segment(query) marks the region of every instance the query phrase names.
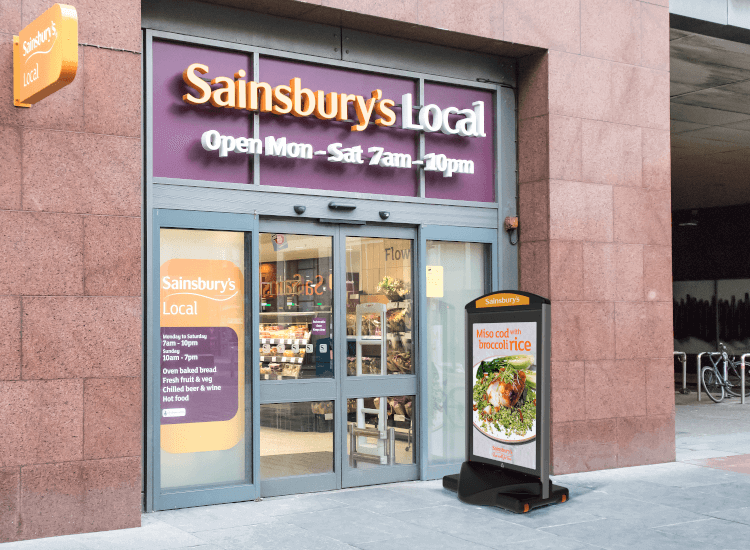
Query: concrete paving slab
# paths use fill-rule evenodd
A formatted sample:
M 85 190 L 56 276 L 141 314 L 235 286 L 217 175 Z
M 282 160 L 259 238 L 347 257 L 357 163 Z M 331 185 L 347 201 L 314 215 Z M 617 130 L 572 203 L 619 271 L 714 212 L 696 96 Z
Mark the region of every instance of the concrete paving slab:
M 406 514 L 400 512 L 393 516 L 380 514 L 369 510 L 364 506 L 339 508 L 334 510 L 308 513 L 295 515 L 288 518 L 289 522 L 301 528 L 316 534 L 333 538 L 339 541 L 354 545 L 391 540 L 395 537 L 410 536 L 427 536 L 430 532 L 427 526 L 419 525 L 413 522 L 405 521 L 412 517 L 413 512 Z
M 365 550 L 381 550 L 384 548 L 403 548 L 411 550 L 434 550 L 438 548 L 449 548 L 452 550 L 488 550 L 490 547 L 461 539 L 442 533 L 431 532 L 426 535 L 415 535 L 411 536 L 395 537 L 387 541 L 357 544 L 356 547 Z
M 705 518 L 705 516 L 681 509 L 639 499 L 632 495 L 614 495 L 599 491 L 591 491 L 587 493 L 572 496 L 568 504 L 570 509 L 593 515 L 616 520 L 636 522 L 645 527 L 652 527 Z
M 747 501 L 743 499 L 729 498 L 724 496 L 700 492 L 696 488 L 672 487 L 661 487 L 653 491 L 643 491 L 634 486 L 631 491 L 638 491 L 634 498 L 655 504 L 671 507 L 681 510 L 704 515 L 711 511 L 719 511 L 734 508 L 743 507 Z
M 268 522 L 269 518 L 319 510 L 328 510 L 345 505 L 327 497 L 330 493 L 308 494 L 280 497 L 266 500 L 264 506 L 258 506 L 259 502 L 247 502 L 182 509 L 155 513 L 159 520 L 188 532 L 192 532 L 242 526 Z
M 670 463 L 647 466 L 642 466 L 565 475 L 556 477 L 556 482 L 564 485 L 568 483 L 584 486 L 592 486 L 598 483 L 620 480 L 631 480 L 635 479 L 642 482 L 650 482 L 660 485 L 676 487 L 695 487 L 703 485 L 708 485 L 720 482 L 721 475 L 699 466 L 685 463 Z
M 138 528 L 84 534 L 76 536 L 86 550 L 99 550 L 103 548 L 110 550 L 136 550 L 147 548 L 154 550 L 165 550 L 170 548 L 196 546 L 203 544 L 202 540 L 182 530 L 165 523 L 152 523 Z
M 442 505 L 413 511 L 405 515 L 397 514 L 414 528 L 420 528 L 447 534 L 471 542 L 475 542 L 493 548 L 507 548 L 508 540 L 503 534 L 512 532 L 512 541 L 519 543 L 546 538 L 547 534 L 533 528 L 523 526 L 513 523 L 506 518 L 502 511 L 484 507 Z
M 550 527 L 544 529 L 565 539 L 571 539 L 606 549 L 627 548 L 670 550 L 696 550 L 706 548 L 704 543 L 699 543 L 679 533 L 666 533 L 649 528 L 645 528 L 640 522 L 613 520 L 615 519 L 602 519 L 601 521 Z
M 433 506 L 439 504 L 450 504 L 456 501 L 455 494 L 443 489 L 442 479 L 427 481 L 413 481 L 390 484 L 379 486 L 383 489 L 409 495 L 413 498 L 419 499 L 429 503 Z
M 692 540 L 703 544 L 703 548 L 714 548 L 743 550 L 747 549 L 750 539 L 750 525 L 714 518 L 656 528 L 656 530 L 662 532 L 671 537 L 687 537 Z
M 699 493 L 705 495 L 714 500 L 737 500 L 745 503 L 745 506 L 750 506 L 750 480 L 742 480 L 738 482 L 725 483 L 697 488 Z
M 87 550 L 80 541 L 80 535 L 71 535 L 67 536 L 53 537 L 42 539 L 3 543 L 0 547 L 3 550 Z
M 713 511 L 708 513 L 708 515 L 721 519 L 742 523 L 746 525 L 750 525 L 750 507 L 744 507 L 746 508 L 731 509 L 720 511 Z
M 507 522 L 535 529 L 546 527 L 579 523 L 598 521 L 605 518 L 601 516 L 576 510 L 568 506 L 569 502 L 563 504 L 536 509 L 532 513 L 524 514 L 517 514 L 499 509 L 495 512 L 500 518 Z M 479 509 L 482 507 L 473 507 Z
M 433 506 L 433 503 L 410 492 L 405 492 L 400 495 L 381 487 L 371 487 L 354 490 L 333 492 L 329 494 L 329 498 L 344 505 L 360 507 L 370 511 L 389 514 L 399 512 L 405 512 Z
M 291 524 L 271 522 L 246 526 L 215 530 L 197 532 L 196 536 L 206 542 L 227 550 L 243 550 L 249 548 L 261 550 L 310 550 L 323 548 L 333 550 L 351 550 L 353 546 L 334 539 L 316 534 Z

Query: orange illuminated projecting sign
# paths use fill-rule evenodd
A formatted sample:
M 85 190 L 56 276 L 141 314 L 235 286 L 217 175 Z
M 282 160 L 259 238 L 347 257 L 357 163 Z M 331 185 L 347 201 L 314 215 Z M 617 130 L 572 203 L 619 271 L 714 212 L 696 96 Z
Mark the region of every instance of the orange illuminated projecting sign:
M 20 107 L 29 107 L 70 83 L 75 79 L 78 63 L 78 28 L 77 13 L 74 7 L 63 4 L 55 4 L 22 30 L 18 36 L 14 36 L 14 105 Z
M 476 307 L 480 308 L 509 306 L 528 305 L 530 302 L 527 296 L 508 293 L 497 293 L 481 298 L 476 301 Z

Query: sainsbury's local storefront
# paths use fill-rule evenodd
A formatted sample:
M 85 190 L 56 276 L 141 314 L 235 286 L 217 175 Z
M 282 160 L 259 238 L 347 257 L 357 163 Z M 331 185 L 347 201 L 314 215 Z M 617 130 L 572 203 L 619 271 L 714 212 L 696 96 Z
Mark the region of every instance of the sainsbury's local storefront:
M 436 478 L 455 471 L 464 459 L 463 305 L 472 298 L 516 281 L 516 251 L 498 221 L 515 213 L 515 65 L 489 65 L 483 56 L 466 56 L 471 71 L 492 66 L 483 79 L 467 79 L 467 68 L 446 62 L 438 75 L 418 71 L 404 46 L 391 40 L 392 58 L 380 57 L 377 64 L 339 60 L 151 30 L 146 36 L 147 277 L 147 508 L 162 509 L 394 481 Z M 377 51 L 383 39 L 356 34 L 362 58 Z

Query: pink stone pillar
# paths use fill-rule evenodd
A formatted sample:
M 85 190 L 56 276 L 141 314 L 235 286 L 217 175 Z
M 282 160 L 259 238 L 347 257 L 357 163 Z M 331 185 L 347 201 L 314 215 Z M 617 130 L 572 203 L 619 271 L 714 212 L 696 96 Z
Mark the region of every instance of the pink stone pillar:
M 12 36 L 49 7 L 32 1 L 6 3 L 0 11 L 0 135 L 0 317 L 0 542 L 139 526 L 142 488 L 141 274 L 140 2 L 104 0 L 79 6 L 79 67 L 73 83 L 26 110 L 12 106 Z
M 554 474 L 653 463 L 675 460 L 672 348 L 668 7 L 645 2 L 581 0 L 579 27 L 570 24 L 568 41 L 552 23 L 553 14 L 537 9 L 536 15 L 524 11 L 531 19 L 517 18 L 514 24 L 528 27 L 514 36 L 549 48 L 548 52 L 520 60 L 519 115 L 520 289 L 551 297 L 552 303 L 552 457 Z M 548 36 L 540 36 L 540 30 L 548 29 Z

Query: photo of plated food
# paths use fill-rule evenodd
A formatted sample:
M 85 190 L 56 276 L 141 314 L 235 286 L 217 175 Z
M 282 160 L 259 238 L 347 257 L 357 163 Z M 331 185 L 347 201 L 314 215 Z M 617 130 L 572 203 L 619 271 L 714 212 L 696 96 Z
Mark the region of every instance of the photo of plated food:
M 473 398 L 473 424 L 482 433 L 495 440 L 505 443 L 521 443 L 533 440 L 536 436 L 536 368 L 533 354 L 498 356 L 486 359 L 473 366 L 474 379 Z

